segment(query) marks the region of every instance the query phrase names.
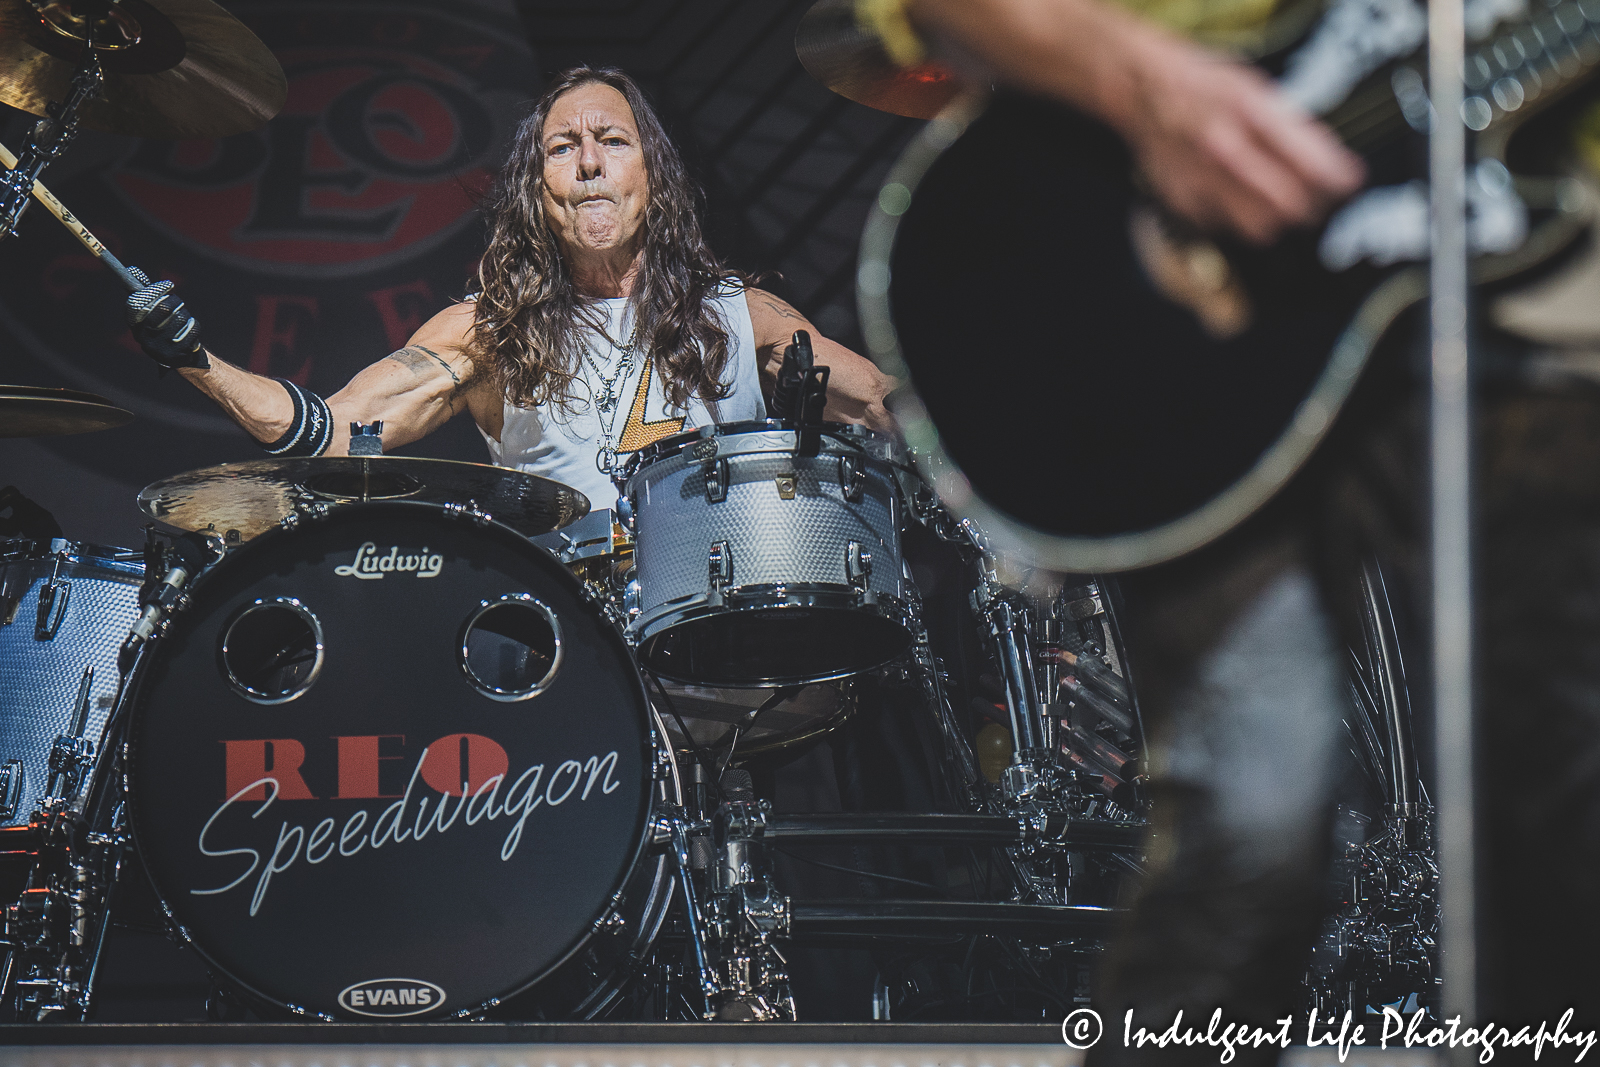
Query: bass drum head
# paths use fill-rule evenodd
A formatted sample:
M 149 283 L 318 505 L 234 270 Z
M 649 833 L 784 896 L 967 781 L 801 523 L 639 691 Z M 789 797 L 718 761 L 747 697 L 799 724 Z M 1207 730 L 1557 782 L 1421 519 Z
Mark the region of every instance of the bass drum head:
M 203 577 L 141 674 L 130 736 L 131 822 L 147 872 L 184 935 L 214 966 L 250 993 L 294 1012 L 353 1019 L 468 1015 L 535 984 L 579 949 L 594 973 L 596 939 L 628 940 L 627 922 L 604 922 L 632 887 L 660 883 L 641 858 L 650 808 L 653 746 L 649 711 L 636 668 L 618 632 L 583 600 L 578 582 L 542 551 L 503 526 L 474 527 L 422 503 L 352 505 L 291 532 L 274 531 L 235 551 Z M 569 1005 L 589 991 L 561 989 L 554 996 Z

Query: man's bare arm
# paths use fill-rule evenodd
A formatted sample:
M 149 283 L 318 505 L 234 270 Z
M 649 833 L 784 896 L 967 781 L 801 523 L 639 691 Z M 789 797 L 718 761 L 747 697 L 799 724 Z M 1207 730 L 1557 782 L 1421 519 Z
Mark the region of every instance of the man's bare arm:
M 1363 178 L 1363 164 L 1321 123 L 1290 105 L 1259 72 L 1197 46 L 1105 0 L 910 0 L 909 11 L 919 25 L 960 43 L 1013 84 L 1060 99 L 1108 123 L 1129 142 L 1153 188 L 1170 209 L 1204 226 L 1223 226 L 1251 240 L 1266 242 L 1288 227 L 1315 222 L 1332 205 L 1357 190 Z
M 749 288 L 746 295 L 752 319 L 763 391 L 769 398 L 782 364 L 783 353 L 796 330 L 805 330 L 811 335 L 814 363 L 830 367 L 828 397 L 823 418 L 832 421 L 862 424 L 871 429 L 890 434 L 897 432 L 896 423 L 882 403 L 897 383 L 864 357 L 825 337 L 802 315 L 788 303 L 764 291 Z
M 435 430 L 466 407 L 468 391 L 477 385 L 473 362 L 464 354 L 474 318 L 472 304 L 458 304 L 442 311 L 417 331 L 405 347 L 362 370 L 343 389 L 327 398 L 335 429 L 327 455 L 347 455 L 350 423 L 384 421 L 383 439 L 386 450 L 410 443 Z M 282 385 L 211 356 L 210 369 L 185 368 L 179 372 L 209 396 L 258 441 L 271 444 L 289 430 L 294 407 Z

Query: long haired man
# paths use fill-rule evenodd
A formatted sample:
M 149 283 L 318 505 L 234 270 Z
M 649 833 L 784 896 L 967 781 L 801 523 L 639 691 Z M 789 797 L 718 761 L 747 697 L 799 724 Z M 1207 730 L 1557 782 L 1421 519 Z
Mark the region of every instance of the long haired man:
M 578 67 L 555 78 L 519 128 L 497 188 L 486 205 L 490 236 L 475 294 L 435 315 L 399 350 L 370 365 L 327 400 L 288 381 L 258 376 L 210 355 L 200 343 L 198 326 L 166 281 L 147 286 L 128 298 L 132 330 L 146 352 L 202 389 L 273 455 L 342 455 L 348 450 L 348 424 L 382 421 L 386 449 L 416 441 L 464 410 L 471 413 L 495 461 L 571 485 L 602 507 L 614 495 L 608 473 L 619 455 L 700 425 L 764 418 L 785 348 L 797 329 L 812 333 L 815 363 L 831 368 L 825 418 L 889 430 L 893 425 L 882 403 L 894 382 L 857 354 L 823 337 L 796 309 L 721 265 L 704 240 L 691 184 L 676 150 L 637 85 L 621 70 Z

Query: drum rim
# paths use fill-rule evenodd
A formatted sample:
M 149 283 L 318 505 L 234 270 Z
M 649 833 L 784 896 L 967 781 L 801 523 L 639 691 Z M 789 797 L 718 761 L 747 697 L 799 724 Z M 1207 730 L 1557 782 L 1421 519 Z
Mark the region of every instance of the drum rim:
M 636 652 L 613 621 L 585 594 L 581 581 L 531 538 L 498 519 L 452 516 L 449 505 L 427 501 L 390 500 L 344 504 L 306 529 L 318 529 L 327 522 L 354 521 L 347 516 L 397 509 L 432 512 L 449 521 L 468 522 L 477 530 L 492 530 L 528 547 L 528 554 L 572 586 L 572 593 L 604 623 L 603 633 L 612 636 L 632 667 L 631 684 L 640 699 L 646 730 L 640 760 L 648 776 L 641 789 L 645 800 L 637 834 L 620 878 L 568 948 L 535 976 L 486 999 L 439 1016 L 422 1016 L 421 1022 L 473 1018 L 510 999 L 522 995 L 562 970 L 603 928 L 610 915 L 618 913 L 618 899 L 636 874 L 649 862 L 660 804 L 656 797 L 655 768 L 662 749 L 670 750 L 645 686 Z M 350 1020 L 269 995 L 215 959 L 195 933 L 182 922 L 152 864 L 150 850 L 140 847 L 142 819 L 139 798 L 136 729 L 149 712 L 150 673 L 165 641 L 165 632 L 135 667 L 135 676 L 129 679 L 128 710 L 119 744 L 127 746 L 126 766 L 125 823 L 141 867 L 160 908 L 179 937 L 227 982 L 246 996 L 296 1015 L 334 1022 Z M 186 592 L 189 601 L 211 584 L 219 570 L 229 573 L 228 559 L 253 558 L 303 528 L 279 526 L 236 546 L 198 575 Z M 646 935 L 651 946 L 657 938 L 662 922 Z M 594 992 L 600 992 L 611 974 L 606 973 Z M 175 623 L 185 617 L 181 611 L 172 618 Z M 388 1019 L 390 1024 L 406 1019 Z
M 116 573 L 143 577 L 146 572 L 143 549 L 131 549 L 63 538 L 41 539 L 13 538 L 0 541 L 0 566 L 11 563 L 51 560 L 58 557 L 68 564 L 93 567 Z
M 680 455 L 702 441 L 732 437 L 762 435 L 786 435 L 790 442 L 783 446 L 728 450 L 719 446 L 713 459 L 742 454 L 792 453 L 797 430 L 794 424 L 783 420 L 765 419 L 713 424 L 661 439 L 630 455 L 625 472 L 629 482 L 652 466 Z M 863 447 L 859 454 L 868 461 L 905 463 L 908 457 L 902 446 L 893 438 L 853 423 L 826 422 L 821 424 L 824 453 L 829 453 L 828 444 L 831 437 L 836 447 L 843 447 L 836 438 L 859 438 Z M 841 454 L 857 454 L 855 449 L 846 448 Z M 886 455 L 878 455 L 873 449 L 881 450 Z

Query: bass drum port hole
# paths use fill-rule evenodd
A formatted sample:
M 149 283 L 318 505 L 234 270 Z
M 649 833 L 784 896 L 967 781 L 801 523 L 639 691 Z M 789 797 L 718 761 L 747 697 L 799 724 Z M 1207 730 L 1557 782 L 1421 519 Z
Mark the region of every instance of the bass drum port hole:
M 222 669 L 234 690 L 255 704 L 274 705 L 293 701 L 311 688 L 321 671 L 325 655 L 323 631 L 318 618 L 299 601 L 292 598 L 258 599 L 238 613 L 224 631 L 219 651 Z
M 529 594 L 510 594 L 491 601 L 484 601 L 463 627 L 459 655 L 462 672 L 477 690 L 495 701 L 512 702 L 530 699 L 549 687 L 560 669 L 563 655 L 560 625 L 554 611 Z

